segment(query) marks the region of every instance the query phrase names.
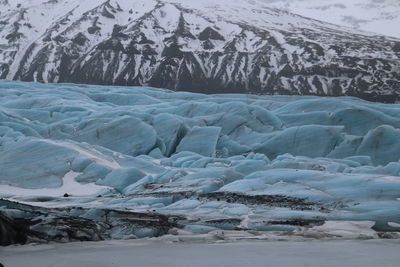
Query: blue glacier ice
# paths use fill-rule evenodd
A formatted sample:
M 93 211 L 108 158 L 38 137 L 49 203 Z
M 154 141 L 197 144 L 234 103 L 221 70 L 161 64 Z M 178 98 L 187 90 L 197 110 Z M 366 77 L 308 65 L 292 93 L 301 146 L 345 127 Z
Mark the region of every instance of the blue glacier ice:
M 41 206 L 49 195 L 45 205 L 56 207 L 76 206 L 91 210 L 77 215 L 96 220 L 101 216 L 97 209 L 117 209 L 187 216 L 191 221 L 183 229 L 196 233 L 206 233 L 216 229 L 293 230 L 299 227 L 283 223 L 289 220 L 329 220 L 372 221 L 379 225 L 400 222 L 400 104 L 373 103 L 350 97 L 326 98 L 311 96 L 267 96 L 230 94 L 220 95 L 208 95 L 179 92 L 143 87 L 113 87 L 67 84 L 47 84 L 0 81 L 0 198 Z M 151 235 L 152 230 L 115 228 L 114 237 L 121 238 L 130 232 L 138 237 Z M 76 183 L 91 189 L 86 193 L 76 189 Z M 62 198 L 65 192 L 70 198 Z
M 199 154 L 205 156 L 214 156 L 216 151 L 216 145 L 218 141 L 221 129 L 220 127 L 199 127 L 195 126 L 186 134 L 176 148 L 176 152 L 191 151 Z

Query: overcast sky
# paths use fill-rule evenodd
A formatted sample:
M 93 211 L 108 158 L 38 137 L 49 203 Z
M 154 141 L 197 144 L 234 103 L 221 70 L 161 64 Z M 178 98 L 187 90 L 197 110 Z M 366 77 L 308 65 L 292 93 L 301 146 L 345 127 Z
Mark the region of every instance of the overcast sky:
M 400 0 L 262 0 L 272 7 L 286 9 L 294 13 L 337 24 L 372 32 L 393 36 L 400 38 Z

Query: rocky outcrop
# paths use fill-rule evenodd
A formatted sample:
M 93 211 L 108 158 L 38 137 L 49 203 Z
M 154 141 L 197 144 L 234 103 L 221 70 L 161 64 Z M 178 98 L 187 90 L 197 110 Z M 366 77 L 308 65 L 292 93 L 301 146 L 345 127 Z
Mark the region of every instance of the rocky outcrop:
M 23 244 L 33 242 L 51 242 L 96 241 L 114 238 L 118 239 L 125 238 L 130 238 L 153 237 L 166 234 L 170 229 L 178 227 L 177 220 L 182 219 L 178 216 L 169 216 L 153 213 L 144 213 L 107 209 L 100 209 L 94 210 L 79 208 L 62 208 L 56 209 L 37 207 L 4 200 L 0 200 L 0 206 L 5 212 L 0 213 L 0 246 L 5 246 L 15 244 Z

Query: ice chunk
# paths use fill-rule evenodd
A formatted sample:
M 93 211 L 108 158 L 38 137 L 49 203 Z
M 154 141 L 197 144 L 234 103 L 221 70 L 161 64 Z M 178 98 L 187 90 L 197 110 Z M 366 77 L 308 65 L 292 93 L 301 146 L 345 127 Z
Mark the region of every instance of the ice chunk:
M 357 152 L 358 155 L 366 155 L 371 157 L 372 161 L 376 164 L 380 164 L 385 165 L 391 162 L 396 162 L 400 160 L 400 130 L 387 125 L 383 125 L 376 128 L 377 129 L 372 130 L 366 135 Z
M 164 152 L 165 156 L 169 156 L 175 152 L 176 147 L 186 131 L 185 131 L 183 122 L 175 116 L 168 114 L 162 113 L 155 117 L 153 124 L 158 136 L 163 142 L 165 146 L 165 150 Z
M 367 134 L 370 129 L 373 129 L 382 125 L 391 125 L 395 127 L 400 127 L 400 121 L 396 118 L 390 116 L 379 111 L 364 107 L 359 107 L 357 108 L 350 108 L 341 110 L 333 114 L 331 117 L 332 124 L 339 125 L 343 125 L 346 133 L 352 135 L 363 136 Z
M 122 116 L 122 117 L 114 119 L 112 121 L 94 120 L 82 123 L 76 133 L 77 136 L 72 138 L 78 141 L 102 146 L 121 153 L 136 156 L 136 155 L 147 154 L 155 145 L 157 136 L 154 129 L 149 125 L 139 119 L 134 117 Z
M 358 136 L 346 135 L 341 143 L 337 144 L 337 146 L 327 155 L 328 157 L 337 158 L 342 158 L 349 157 L 357 155 L 357 150 L 363 140 L 363 137 Z
M 70 169 L 70 163 L 77 154 L 74 150 L 68 148 L 45 140 L 33 138 L 22 138 L 14 142 L 7 142 L 0 146 L 0 183 L 27 188 L 54 188 L 62 186 L 62 178 Z
M 339 143 L 343 140 L 343 128 L 341 127 L 324 126 L 314 125 L 306 125 L 308 126 L 293 127 L 277 133 L 276 135 L 261 145 L 256 150 L 257 152 L 266 154 L 269 158 L 275 158 L 279 155 L 287 153 L 298 156 L 320 157 L 325 156 L 331 152 L 335 147 Z
M 251 160 L 250 159 L 242 161 L 235 166 L 234 167 L 233 169 L 236 171 L 245 175 L 250 174 L 256 171 L 266 170 L 269 169 L 268 163 L 262 160 Z
M 97 184 L 102 185 L 104 185 L 112 187 L 121 192 L 122 191 L 127 187 L 132 184 L 136 182 L 145 176 L 145 174 L 139 170 L 135 168 L 128 168 L 124 169 L 118 169 L 111 172 L 103 179 L 97 181 Z
M 193 127 L 182 140 L 177 147 L 176 151 L 179 152 L 185 151 L 189 151 L 197 153 L 204 156 L 211 156 L 215 155 L 217 142 L 221 131 L 221 127 Z

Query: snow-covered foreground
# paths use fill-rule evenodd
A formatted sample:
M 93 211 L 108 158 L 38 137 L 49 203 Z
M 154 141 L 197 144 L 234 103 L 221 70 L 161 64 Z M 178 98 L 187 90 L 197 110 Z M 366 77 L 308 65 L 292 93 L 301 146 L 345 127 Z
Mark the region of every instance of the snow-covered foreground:
M 158 236 L 180 229 L 185 233 L 202 234 L 220 230 L 241 230 L 259 234 L 266 231 L 283 231 L 295 236 L 357 238 L 398 237 L 400 218 L 400 106 L 366 102 L 355 98 L 326 98 L 302 96 L 207 95 L 169 91 L 142 87 L 108 87 L 65 84 L 53 85 L 1 81 L 0 86 L 0 197 L 0 223 L 17 233 L 23 229 L 29 239 L 32 234 L 42 240 L 92 240 Z M 10 236 L 3 243 L 15 242 L 18 238 Z
M 64 267 L 77 266 L 86 267 L 133 266 L 198 267 L 204 266 L 213 267 L 231 267 L 252 266 L 273 267 L 277 266 L 286 267 L 336 267 L 340 266 L 367 267 L 383 266 L 388 267 L 397 267 L 400 260 L 398 249 L 400 245 L 399 241 L 376 240 L 372 241 L 320 241 L 298 242 L 247 242 L 200 244 L 188 243 L 178 244 L 155 241 L 114 241 L 95 243 L 53 244 L 49 245 L 0 248 L 0 260 L 6 266 L 20 266 L 41 267 L 45 266 Z

